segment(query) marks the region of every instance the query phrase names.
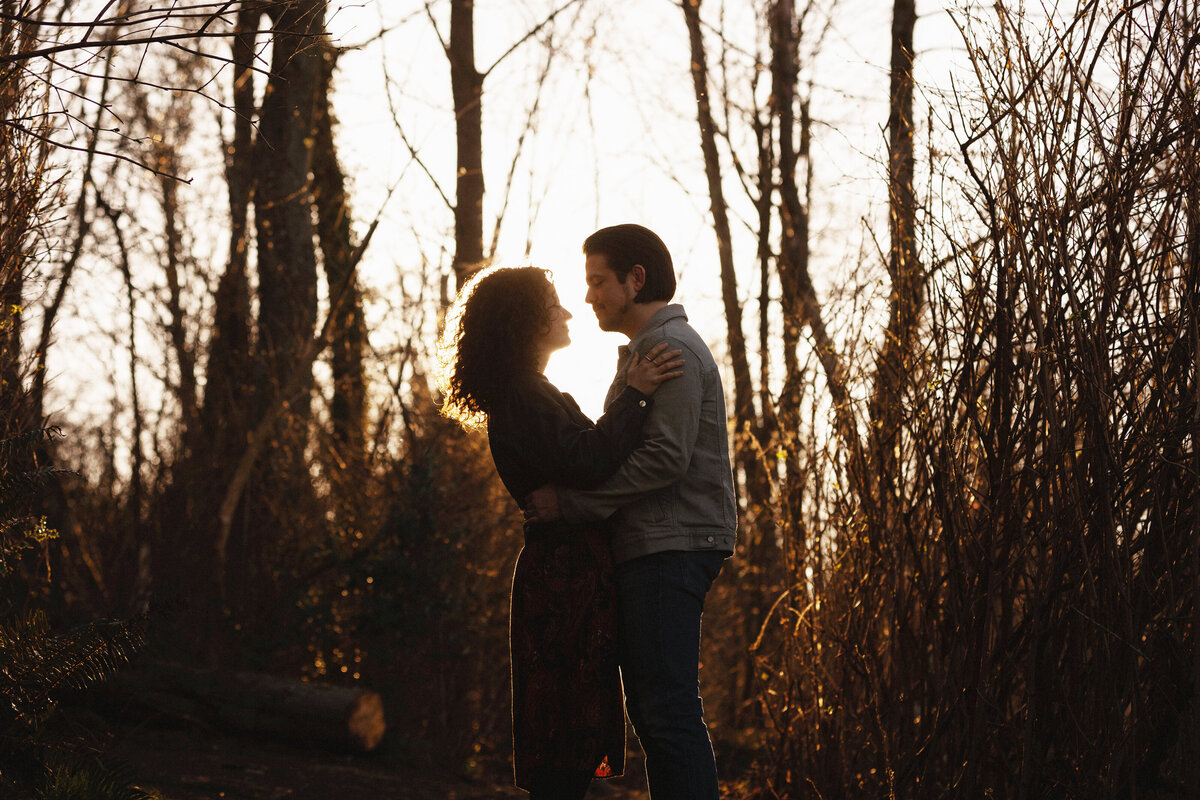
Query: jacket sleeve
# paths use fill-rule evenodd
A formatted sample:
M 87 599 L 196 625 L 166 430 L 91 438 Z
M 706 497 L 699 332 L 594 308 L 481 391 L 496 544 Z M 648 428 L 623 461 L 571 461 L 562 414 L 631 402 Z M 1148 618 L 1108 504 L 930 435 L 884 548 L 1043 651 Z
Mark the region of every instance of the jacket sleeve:
M 687 472 L 699 433 L 702 398 L 702 382 L 699 360 L 686 345 L 676 340 L 667 340 L 670 348 L 684 350 L 683 376 L 661 384 L 655 394 L 655 403 L 642 428 L 643 442 L 620 466 L 613 476 L 594 489 L 582 489 L 561 483 L 558 490 L 560 508 L 566 522 L 578 523 L 606 519 L 618 509 L 676 482 Z
M 536 460 L 536 467 L 547 476 L 547 482 L 574 488 L 584 488 L 596 486 L 614 473 L 625 457 L 640 444 L 643 424 L 652 406 L 651 398 L 628 386 L 611 405 L 603 417 L 594 424 L 574 405 L 574 401 L 563 395 L 547 381 L 540 379 L 524 382 L 509 395 L 500 413 L 509 415 L 508 425 L 503 426 L 521 440 L 512 444 L 521 448 Z

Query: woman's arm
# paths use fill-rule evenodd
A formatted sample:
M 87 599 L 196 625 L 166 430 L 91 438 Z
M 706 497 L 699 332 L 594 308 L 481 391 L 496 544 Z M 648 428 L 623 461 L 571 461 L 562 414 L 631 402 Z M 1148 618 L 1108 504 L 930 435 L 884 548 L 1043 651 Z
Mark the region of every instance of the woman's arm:
M 660 345 L 630 367 L 631 384 L 614 401 L 600 420 L 593 424 L 569 396 L 563 394 L 542 376 L 531 373 L 516 377 L 503 407 L 493 414 L 491 430 L 501 431 L 506 445 L 522 453 L 521 460 L 544 477 L 545 481 L 581 489 L 597 486 L 614 473 L 621 463 L 641 442 L 641 428 L 652 405 L 651 394 L 663 383 L 677 376 L 680 363 Z
M 540 479 L 576 488 L 589 488 L 598 485 L 615 472 L 621 462 L 638 444 L 642 425 L 652 404 L 651 398 L 633 389 L 626 390 L 598 425 L 591 422 L 574 403 L 543 378 L 530 376 L 515 384 L 504 406 L 493 414 L 491 430 L 501 432 L 504 446 L 518 453 L 519 460 Z

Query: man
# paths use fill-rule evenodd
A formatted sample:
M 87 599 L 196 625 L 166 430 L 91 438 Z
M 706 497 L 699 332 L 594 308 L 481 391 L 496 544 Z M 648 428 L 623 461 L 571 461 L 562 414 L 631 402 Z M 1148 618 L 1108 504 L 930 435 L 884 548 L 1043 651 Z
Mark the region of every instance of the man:
M 652 800 L 718 800 L 715 764 L 698 690 L 701 617 L 706 593 L 735 545 L 736 513 L 729 456 L 724 396 L 715 360 L 679 305 L 669 304 L 676 288 L 671 256 L 659 237 L 642 226 L 626 224 L 600 229 L 584 242 L 587 297 L 602 330 L 624 333 L 631 341 L 620 349 L 617 375 L 608 392 L 605 407 L 625 388 L 624 373 L 633 353 L 645 353 L 661 342 L 682 351 L 683 375 L 660 386 L 643 430 L 644 442 L 613 477 L 593 491 L 546 487 L 533 492 L 527 514 L 539 521 L 587 522 L 613 517 L 612 546 L 619 603 L 621 660 L 627 710 L 643 749 Z

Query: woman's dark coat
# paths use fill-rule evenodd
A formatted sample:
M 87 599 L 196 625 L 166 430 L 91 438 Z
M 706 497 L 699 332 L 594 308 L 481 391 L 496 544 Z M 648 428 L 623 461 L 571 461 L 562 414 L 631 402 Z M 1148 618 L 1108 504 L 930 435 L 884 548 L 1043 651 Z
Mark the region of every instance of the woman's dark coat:
M 525 542 L 514 573 L 510 630 L 513 690 L 514 764 L 517 785 L 528 789 L 531 772 L 541 769 L 587 772 L 599 777 L 622 774 L 625 754 L 623 701 L 617 656 L 616 621 L 617 611 L 607 526 L 603 523 L 578 526 L 561 523 L 525 524 Z M 523 508 L 529 492 L 546 484 L 588 489 L 606 480 L 637 445 L 650 398 L 628 387 L 596 424 L 585 416 L 571 397 L 557 390 L 540 372 L 519 372 L 489 413 L 488 436 L 494 462 L 505 487 Z

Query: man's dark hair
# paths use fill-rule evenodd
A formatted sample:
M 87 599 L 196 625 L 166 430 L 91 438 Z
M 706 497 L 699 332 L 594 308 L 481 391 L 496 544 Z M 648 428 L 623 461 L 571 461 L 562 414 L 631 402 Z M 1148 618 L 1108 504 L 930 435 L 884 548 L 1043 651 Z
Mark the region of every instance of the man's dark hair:
M 639 303 L 670 300 L 675 293 L 676 283 L 671 255 L 663 242 L 655 233 L 644 227 L 636 224 L 621 224 L 600 229 L 588 237 L 583 244 L 584 255 L 603 255 L 609 268 L 613 270 L 620 282 L 624 284 L 633 266 L 639 264 L 644 267 L 646 278 L 645 283 L 633 301 Z

